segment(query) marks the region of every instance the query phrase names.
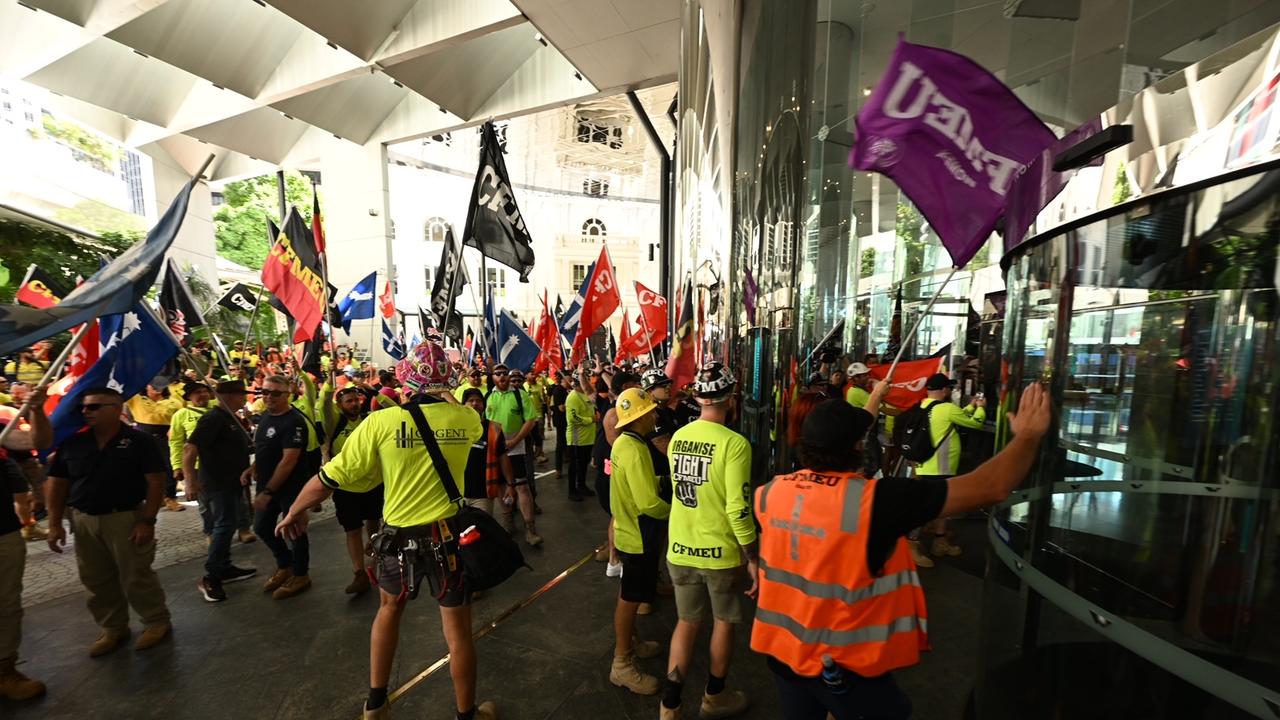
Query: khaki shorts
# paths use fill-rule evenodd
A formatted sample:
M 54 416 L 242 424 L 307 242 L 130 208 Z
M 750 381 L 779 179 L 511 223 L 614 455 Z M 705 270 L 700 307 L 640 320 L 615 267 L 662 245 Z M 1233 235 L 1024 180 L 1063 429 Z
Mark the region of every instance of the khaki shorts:
M 700 622 L 706 614 L 709 602 L 713 617 L 718 620 L 737 624 L 743 622 L 743 594 L 747 588 L 745 573 L 741 567 L 725 569 L 703 569 L 668 563 L 668 569 L 673 584 L 678 616 L 683 621 L 694 623 Z

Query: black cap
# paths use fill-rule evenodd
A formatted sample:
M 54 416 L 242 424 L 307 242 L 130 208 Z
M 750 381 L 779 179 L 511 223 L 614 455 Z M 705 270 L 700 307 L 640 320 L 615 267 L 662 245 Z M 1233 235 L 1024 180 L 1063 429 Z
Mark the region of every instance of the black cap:
M 925 387 L 926 391 L 934 391 L 946 389 L 955 385 L 956 381 L 941 373 L 935 373 L 928 378 Z
M 802 426 L 801 438 L 804 445 L 827 454 L 836 454 L 852 450 L 856 444 L 861 441 L 874 423 L 874 417 L 865 410 L 839 400 L 828 400 L 815 406 L 806 417 Z
M 246 394 L 247 391 L 242 380 L 236 379 L 219 382 L 216 387 L 216 394 Z
M 188 381 L 183 386 L 183 395 L 188 396 L 200 390 L 207 390 L 210 388 L 205 383 L 192 381 Z

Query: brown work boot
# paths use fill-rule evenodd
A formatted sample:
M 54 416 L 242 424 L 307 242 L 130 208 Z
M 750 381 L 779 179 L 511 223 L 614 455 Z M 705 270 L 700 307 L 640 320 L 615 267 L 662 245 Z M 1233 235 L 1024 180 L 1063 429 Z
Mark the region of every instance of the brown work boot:
M 962 549 L 958 546 L 952 544 L 945 535 L 935 537 L 931 550 L 932 554 L 936 557 L 959 557 L 962 553 Z
M 90 657 L 99 657 L 113 652 L 121 646 L 128 638 L 130 633 L 127 629 L 116 631 L 104 630 L 100 636 L 91 646 L 89 650 Z
M 252 543 L 258 540 L 257 536 L 249 529 L 243 529 L 238 531 L 238 539 L 243 544 L 247 544 Z
M 353 580 L 344 590 L 345 594 L 356 595 L 360 595 L 370 590 L 371 586 L 370 580 L 367 572 L 363 568 L 354 572 Z
M 36 542 L 46 540 L 48 536 L 48 532 L 37 524 L 22 527 L 21 532 L 21 537 L 28 542 Z
M 42 682 L 30 679 L 16 669 L 16 656 L 0 661 L 0 697 L 15 701 L 25 701 L 43 695 L 46 691 L 46 686 Z
M 658 693 L 662 682 L 656 677 L 645 673 L 636 665 L 634 654 L 622 657 L 614 656 L 608 680 L 614 685 L 625 688 L 637 694 L 644 695 L 653 695 Z
M 474 720 L 497 720 L 498 716 L 495 703 L 492 701 L 487 701 L 482 703 L 476 708 L 476 712 L 474 716 Z
M 726 689 L 715 695 L 708 695 L 704 693 L 700 709 L 699 716 L 702 720 L 711 720 L 719 718 L 728 718 L 743 712 L 749 707 L 749 701 L 743 691 Z
M 270 577 L 263 587 L 264 592 L 273 592 L 286 583 L 286 582 L 294 576 L 290 568 L 278 568 Z
M 542 544 L 543 538 L 534 530 L 532 526 L 526 526 L 525 536 L 526 542 L 531 546 L 536 548 Z
M 134 646 L 135 651 L 143 651 L 151 648 L 157 645 L 170 635 L 173 626 L 168 622 L 159 624 L 150 626 L 145 628 L 135 643 Z
M 932 559 L 922 552 L 920 545 L 920 541 L 914 540 L 908 540 L 909 548 L 913 560 L 918 567 L 925 568 L 931 568 L 935 565 Z
M 186 507 L 182 505 L 174 498 L 168 498 L 166 497 L 163 502 L 163 509 L 174 512 L 178 512 L 185 511 Z
M 312 583 L 309 576 L 291 576 L 287 581 L 273 592 L 273 598 L 278 600 L 290 598 L 303 592 L 310 588 Z

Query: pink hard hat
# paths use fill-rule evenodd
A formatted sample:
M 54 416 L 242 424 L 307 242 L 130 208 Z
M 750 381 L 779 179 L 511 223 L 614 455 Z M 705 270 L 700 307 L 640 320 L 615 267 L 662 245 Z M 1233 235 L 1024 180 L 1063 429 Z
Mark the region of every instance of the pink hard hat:
M 416 393 L 448 388 L 452 373 L 452 369 L 444 350 L 437 342 L 422 342 L 409 353 L 406 358 L 397 363 L 395 371 L 396 377 L 405 386 Z

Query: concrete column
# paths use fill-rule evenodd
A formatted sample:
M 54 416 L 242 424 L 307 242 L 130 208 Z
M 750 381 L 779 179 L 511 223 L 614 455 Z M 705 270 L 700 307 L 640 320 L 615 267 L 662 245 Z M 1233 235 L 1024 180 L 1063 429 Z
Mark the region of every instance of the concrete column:
M 212 212 L 211 191 L 206 183 L 201 182 L 194 187 L 189 202 L 187 214 L 169 253 L 184 270 L 189 264 L 215 292 L 219 288 L 216 265 L 216 244 Z M 167 211 L 173 199 L 190 178 L 190 173 L 165 152 L 148 152 L 152 160 L 157 218 Z
M 327 148 L 320 162 L 322 185 L 320 190 L 327 245 L 329 280 L 342 294 L 374 270 L 380 273 L 375 293 L 380 293 L 392 268 L 392 253 L 386 148 L 377 142 L 362 146 L 349 143 L 335 143 Z M 373 361 L 381 368 L 390 368 L 393 363 L 381 346 L 381 316 L 375 312 L 374 319 L 353 322 L 350 337 L 339 328 L 335 328 L 334 341 L 339 344 L 356 342 L 363 348 L 371 348 Z

